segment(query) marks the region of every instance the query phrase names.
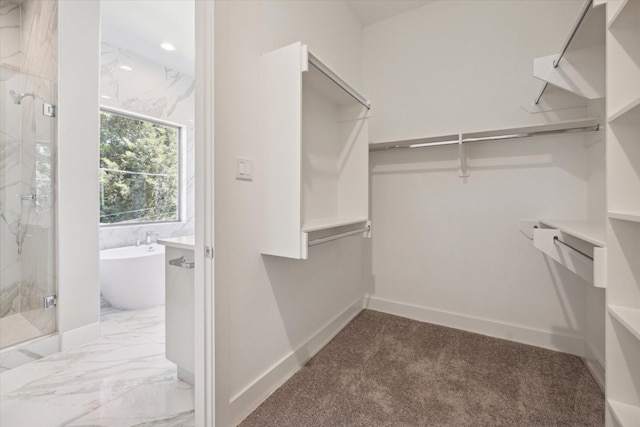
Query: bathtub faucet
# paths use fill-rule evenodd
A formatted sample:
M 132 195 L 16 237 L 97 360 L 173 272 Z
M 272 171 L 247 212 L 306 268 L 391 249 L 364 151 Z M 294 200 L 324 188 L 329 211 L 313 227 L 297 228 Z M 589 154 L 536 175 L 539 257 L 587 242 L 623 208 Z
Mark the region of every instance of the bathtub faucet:
M 158 237 L 161 235 L 157 232 L 153 231 L 147 231 L 146 234 L 146 238 L 145 242 L 148 246 L 149 245 L 153 243 L 153 237 L 159 238 Z

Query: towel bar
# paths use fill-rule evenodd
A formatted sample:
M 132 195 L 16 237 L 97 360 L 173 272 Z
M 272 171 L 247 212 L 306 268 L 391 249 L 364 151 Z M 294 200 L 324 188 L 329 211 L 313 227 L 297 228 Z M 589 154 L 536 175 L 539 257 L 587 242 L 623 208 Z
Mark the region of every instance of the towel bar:
M 175 266 L 187 269 L 194 269 L 195 267 L 195 261 L 188 262 L 186 261 L 184 256 L 182 256 L 182 257 L 170 260 L 169 259 L 169 264 L 173 266 Z

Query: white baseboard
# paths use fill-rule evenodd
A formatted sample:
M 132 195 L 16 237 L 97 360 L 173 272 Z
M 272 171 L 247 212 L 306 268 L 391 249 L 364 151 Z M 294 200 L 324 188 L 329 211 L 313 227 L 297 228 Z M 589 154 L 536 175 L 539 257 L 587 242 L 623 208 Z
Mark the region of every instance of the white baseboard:
M 64 332 L 59 332 L 60 342 L 60 351 L 66 351 L 75 348 L 99 338 L 101 334 L 100 322 L 95 322 L 84 326 Z
M 329 322 L 304 344 L 292 351 L 246 388 L 230 398 L 230 409 L 231 419 L 236 421 L 233 425 L 237 425 L 262 403 L 272 393 L 283 384 L 332 339 L 363 309 L 363 301 L 360 297 L 344 311 Z
M 585 347 L 582 337 L 551 333 L 549 332 L 507 323 L 424 307 L 368 296 L 365 300 L 365 308 L 383 312 L 420 321 L 453 328 L 530 345 L 543 348 L 584 357 Z
M 588 369 L 603 392 L 605 391 L 605 370 L 604 366 L 605 362 L 601 354 L 589 343 L 585 341 L 585 355 L 583 359 Z

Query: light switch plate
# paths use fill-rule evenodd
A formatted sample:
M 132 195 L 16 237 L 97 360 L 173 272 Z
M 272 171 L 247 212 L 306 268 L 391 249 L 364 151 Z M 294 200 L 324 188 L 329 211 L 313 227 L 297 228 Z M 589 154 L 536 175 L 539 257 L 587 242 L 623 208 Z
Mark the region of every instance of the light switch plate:
M 252 159 L 246 157 L 236 156 L 236 179 L 243 180 L 252 181 L 252 171 L 253 170 Z

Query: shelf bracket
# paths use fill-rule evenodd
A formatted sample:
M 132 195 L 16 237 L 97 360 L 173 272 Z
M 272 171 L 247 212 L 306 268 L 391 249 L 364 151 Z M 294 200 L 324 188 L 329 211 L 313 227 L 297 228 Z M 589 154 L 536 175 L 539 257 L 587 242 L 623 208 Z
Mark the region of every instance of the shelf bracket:
M 463 140 L 463 134 L 461 130 L 458 135 L 458 153 L 459 161 L 458 176 L 462 178 L 470 175 L 468 167 L 466 155 L 466 151 Z

